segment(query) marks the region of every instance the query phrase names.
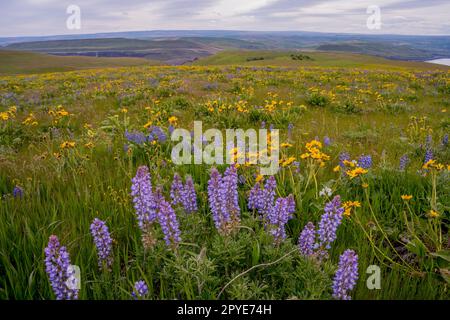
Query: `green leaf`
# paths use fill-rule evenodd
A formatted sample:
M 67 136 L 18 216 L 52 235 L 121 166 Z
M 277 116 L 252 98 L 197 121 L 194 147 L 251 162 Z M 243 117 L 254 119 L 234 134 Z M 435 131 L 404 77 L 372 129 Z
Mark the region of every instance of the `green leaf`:
M 443 259 L 447 261 L 448 262 L 450 262 L 450 250 L 442 250 L 440 251 L 435 253 L 431 253 L 432 256 L 438 257 Z

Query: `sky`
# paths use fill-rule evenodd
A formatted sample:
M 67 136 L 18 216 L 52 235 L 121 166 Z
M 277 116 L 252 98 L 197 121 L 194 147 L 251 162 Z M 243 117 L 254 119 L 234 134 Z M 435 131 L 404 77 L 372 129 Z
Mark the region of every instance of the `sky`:
M 57 35 L 70 34 L 84 34 L 106 32 L 156 30 L 234 30 L 269 31 L 303 31 L 380 34 L 450 35 L 450 0 L 331 0 L 327 1 L 317 0 L 68 0 L 0 0 L 0 37 Z M 69 29 L 66 22 L 71 15 L 66 12 L 69 5 L 76 5 L 80 10 L 80 29 Z M 369 6 L 377 6 L 379 10 L 379 19 L 374 20 L 376 11 L 367 11 Z M 373 21 L 380 21 L 379 28 L 373 28 Z M 368 28 L 367 19 L 372 27 Z

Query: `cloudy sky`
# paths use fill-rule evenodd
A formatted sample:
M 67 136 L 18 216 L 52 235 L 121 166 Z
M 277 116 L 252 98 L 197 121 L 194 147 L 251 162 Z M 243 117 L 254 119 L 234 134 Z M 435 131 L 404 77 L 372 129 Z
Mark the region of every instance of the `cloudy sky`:
M 68 0 L 0 0 L 0 36 L 57 35 L 79 33 L 173 29 L 209 29 L 276 31 L 281 30 L 335 32 L 377 34 L 450 34 L 450 0 L 444 0 L 271 0 Z M 77 5 L 81 11 L 81 30 L 71 30 L 66 27 L 66 22 L 69 16 L 66 12 L 69 5 Z M 369 29 L 366 22 L 371 14 L 366 12 L 371 4 L 380 7 L 381 29 Z

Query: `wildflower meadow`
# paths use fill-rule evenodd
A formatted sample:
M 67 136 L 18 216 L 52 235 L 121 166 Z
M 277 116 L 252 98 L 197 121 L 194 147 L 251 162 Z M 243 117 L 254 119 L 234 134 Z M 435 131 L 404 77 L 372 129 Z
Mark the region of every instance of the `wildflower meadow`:
M 450 267 L 450 151 L 449 142 L 450 74 L 448 70 L 384 66 L 373 68 L 358 67 L 235 65 L 198 66 L 139 66 L 0 77 L 0 298 L 44 300 L 101 299 L 145 300 L 238 299 L 449 299 Z M 200 144 L 183 145 L 187 151 L 215 145 L 205 134 L 209 128 L 225 133 L 226 129 L 266 129 L 267 149 L 253 152 L 245 148 L 219 149 L 232 158 L 232 163 L 174 163 L 173 151 L 178 142 L 171 138 L 176 129 L 184 129 L 194 137 L 194 121 L 202 121 L 203 129 Z M 249 160 L 265 152 L 279 154 L 275 175 L 261 174 L 261 165 Z

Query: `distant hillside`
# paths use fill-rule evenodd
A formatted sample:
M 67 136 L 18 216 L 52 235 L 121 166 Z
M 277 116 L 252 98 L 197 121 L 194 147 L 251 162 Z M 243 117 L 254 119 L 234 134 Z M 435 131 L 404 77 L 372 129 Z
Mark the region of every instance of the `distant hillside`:
M 43 73 L 52 72 L 70 71 L 84 69 L 97 68 L 120 67 L 148 65 L 158 64 L 157 62 L 136 58 L 104 58 L 82 57 L 61 57 L 44 54 L 18 51 L 0 50 L 0 75 L 23 74 Z
M 407 68 L 422 69 L 426 70 L 431 69 L 441 69 L 450 70 L 450 67 L 421 62 L 398 61 L 366 55 L 338 52 L 295 51 L 224 51 L 212 56 L 201 59 L 192 63 L 195 65 L 228 65 L 251 66 L 290 66 L 294 67 L 305 66 L 316 67 L 314 66 L 331 67 L 351 67 L 369 69 L 403 69 Z
M 6 49 L 31 51 L 51 54 L 56 55 L 73 55 L 84 56 L 107 57 L 135 57 L 163 61 L 170 64 L 180 64 L 213 54 L 219 50 L 219 49 L 194 41 L 181 39 L 159 40 L 125 39 L 126 38 L 111 38 L 107 39 L 91 39 L 61 40 L 43 41 L 19 43 L 11 44 L 5 47 Z
M 368 54 L 395 59 L 403 59 L 419 61 L 450 57 L 450 36 L 381 35 L 349 34 L 308 32 L 296 31 L 270 32 L 214 30 L 156 30 L 152 31 L 121 32 L 96 34 L 31 37 L 0 38 L 0 46 L 8 46 L 9 49 L 26 50 L 56 54 L 142 57 L 164 61 L 171 64 L 178 64 L 204 57 L 222 50 L 237 49 L 260 50 L 284 50 L 313 49 L 323 51 L 339 51 Z

